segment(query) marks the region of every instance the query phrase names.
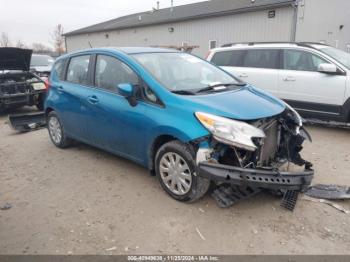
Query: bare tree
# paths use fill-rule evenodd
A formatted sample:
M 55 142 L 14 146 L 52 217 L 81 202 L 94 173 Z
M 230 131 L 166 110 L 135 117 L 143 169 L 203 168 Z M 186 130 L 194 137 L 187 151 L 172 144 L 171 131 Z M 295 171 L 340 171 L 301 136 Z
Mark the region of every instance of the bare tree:
M 23 42 L 19 39 L 18 41 L 17 39 L 16 47 L 19 48 L 26 48 L 26 46 L 24 42 Z
M 0 46 L 3 47 L 7 47 L 11 45 L 9 37 L 7 33 L 6 32 L 2 32 L 1 34 L 0 41 Z
M 49 47 L 41 43 L 33 43 L 32 46 L 34 52 L 39 53 L 47 53 L 52 52 L 52 49 Z
M 63 27 L 61 24 L 58 24 L 55 28 L 52 35 L 53 43 L 55 51 L 60 55 L 66 51 L 65 44 L 65 39 L 63 35 L 64 28 Z

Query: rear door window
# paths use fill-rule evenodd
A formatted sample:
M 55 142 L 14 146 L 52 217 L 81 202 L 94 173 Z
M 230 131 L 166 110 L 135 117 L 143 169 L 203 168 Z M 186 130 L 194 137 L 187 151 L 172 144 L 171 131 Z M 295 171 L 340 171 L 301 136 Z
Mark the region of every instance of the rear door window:
M 139 85 L 139 78 L 135 73 L 129 66 L 117 59 L 113 57 L 104 55 L 98 55 L 96 60 L 95 81 L 95 86 L 113 92 L 118 93 L 117 88 L 118 84 L 126 83 L 134 85 Z
M 211 62 L 219 66 L 225 66 L 240 67 L 241 65 L 242 59 L 244 55 L 245 51 L 243 50 L 231 50 L 229 51 L 219 51 L 214 54 L 211 60 Z
M 279 50 L 269 49 L 250 49 L 252 50 L 247 50 L 247 51 L 243 60 L 242 67 L 260 68 L 271 69 L 276 69 L 278 68 L 279 60 Z
M 88 71 L 90 59 L 90 55 L 82 55 L 84 56 L 71 57 L 67 72 L 67 81 L 70 82 L 79 84 L 84 85 L 88 85 L 89 81 L 88 76 Z
M 313 72 L 318 71 L 318 66 L 323 63 L 330 63 L 318 56 L 309 52 L 298 50 L 284 50 L 283 61 L 283 69 L 288 70 L 305 71 L 309 71 Z

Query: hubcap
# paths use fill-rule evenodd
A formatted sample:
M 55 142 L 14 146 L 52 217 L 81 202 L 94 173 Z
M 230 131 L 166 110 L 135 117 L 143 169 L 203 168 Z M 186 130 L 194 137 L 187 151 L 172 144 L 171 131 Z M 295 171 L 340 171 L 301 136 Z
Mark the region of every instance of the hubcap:
M 160 173 L 161 178 L 164 183 L 171 192 L 177 195 L 183 195 L 189 192 L 191 187 L 192 179 L 191 172 L 185 160 L 178 154 L 173 152 L 169 152 L 169 153 L 164 154 L 160 161 L 159 167 Z
M 57 118 L 55 117 L 50 117 L 49 122 L 49 129 L 50 135 L 53 141 L 57 144 L 59 144 L 61 142 L 62 136 L 62 132 L 60 124 Z

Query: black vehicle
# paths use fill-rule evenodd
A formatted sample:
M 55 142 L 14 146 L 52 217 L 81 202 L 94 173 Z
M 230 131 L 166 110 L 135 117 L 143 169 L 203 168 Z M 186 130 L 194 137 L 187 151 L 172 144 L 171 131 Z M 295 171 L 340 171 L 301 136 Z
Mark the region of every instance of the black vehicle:
M 39 110 L 43 110 L 43 108 L 46 92 L 46 84 L 42 79 L 30 71 L 30 62 L 33 50 L 16 48 L 7 48 L 0 48 L 0 110 L 11 108 L 16 108 L 28 105 L 29 106 L 35 105 Z

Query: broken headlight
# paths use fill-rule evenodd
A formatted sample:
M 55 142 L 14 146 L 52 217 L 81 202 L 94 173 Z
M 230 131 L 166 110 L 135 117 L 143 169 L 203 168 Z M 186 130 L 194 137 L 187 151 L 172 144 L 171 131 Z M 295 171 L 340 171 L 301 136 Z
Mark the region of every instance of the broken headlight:
M 225 144 L 231 145 L 251 151 L 255 151 L 257 147 L 253 142 L 251 138 L 264 138 L 265 134 L 262 130 L 255 127 L 244 122 L 239 121 L 226 118 L 218 116 L 200 112 L 196 112 L 195 115 L 202 125 L 211 132 L 215 139 Z

